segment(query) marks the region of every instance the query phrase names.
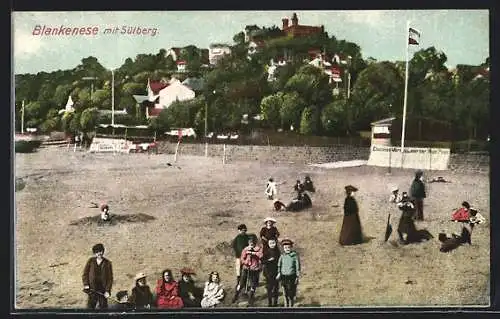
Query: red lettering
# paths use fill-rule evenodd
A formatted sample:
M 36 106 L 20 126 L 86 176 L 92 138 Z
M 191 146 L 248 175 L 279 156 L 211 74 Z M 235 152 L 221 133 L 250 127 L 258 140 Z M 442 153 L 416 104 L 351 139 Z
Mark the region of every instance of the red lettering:
M 65 35 L 70 35 L 71 33 L 71 29 L 70 28 L 66 28 L 64 32 L 65 32 Z
M 92 32 L 93 35 L 97 35 L 98 31 L 98 27 L 94 26 L 96 27 L 93 27 Z
M 142 30 L 142 34 L 144 35 L 148 34 L 149 30 L 150 29 L 144 28 Z
M 50 35 L 52 30 L 50 27 L 45 28 L 45 26 L 42 28 L 45 29 L 43 33 L 45 35 Z
M 85 33 L 85 28 L 83 27 L 82 26 L 79 30 L 79 34 L 82 35 Z
M 33 30 L 32 35 L 39 35 L 41 32 L 41 27 L 40 25 L 36 25 Z

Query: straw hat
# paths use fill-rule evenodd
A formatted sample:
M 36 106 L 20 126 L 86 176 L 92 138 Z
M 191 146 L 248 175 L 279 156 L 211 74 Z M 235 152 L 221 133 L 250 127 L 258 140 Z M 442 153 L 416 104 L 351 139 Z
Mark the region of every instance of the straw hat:
M 345 190 L 349 192 L 355 192 L 359 190 L 355 187 L 351 185 L 347 185 L 346 187 L 345 185 Z
M 282 245 L 285 246 L 283 245 L 288 245 L 293 246 L 294 243 L 293 242 L 291 239 L 283 239 L 281 242 Z
M 146 278 L 146 275 L 144 273 L 140 272 L 141 273 L 137 273 L 135 277 L 135 281 L 140 280 L 138 279 Z
M 180 271 L 182 275 L 192 275 L 196 274 L 194 270 L 190 268 L 186 267 L 185 267 L 180 270 Z
M 266 222 L 271 221 L 272 223 L 276 223 L 277 222 L 276 219 L 275 219 L 271 217 L 268 217 L 264 219 L 264 223 L 268 223 Z

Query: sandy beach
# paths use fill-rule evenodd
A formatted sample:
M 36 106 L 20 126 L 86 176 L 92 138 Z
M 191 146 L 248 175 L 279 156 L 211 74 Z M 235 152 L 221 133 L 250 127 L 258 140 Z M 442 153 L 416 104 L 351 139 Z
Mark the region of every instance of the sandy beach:
M 118 290 L 131 289 L 136 272 L 145 272 L 148 276 L 148 284 L 153 288 L 163 269 L 170 268 L 179 280 L 181 267 L 192 267 L 197 273 L 196 282 L 201 288 L 212 270 L 218 270 L 228 295 L 223 306 L 244 306 L 230 304 L 235 282 L 231 241 L 237 233 L 236 226 L 244 222 L 252 233 L 258 233 L 266 216 L 277 218 L 277 226 L 283 238 L 288 237 L 294 240 L 302 262 L 303 276 L 298 287 L 297 306 L 345 307 L 356 306 L 433 306 L 488 305 L 490 290 L 490 228 L 489 175 L 440 173 L 449 183 L 428 183 L 424 212 L 426 221 L 417 223 L 417 228 L 427 228 L 435 238 L 425 243 L 402 246 L 397 244 L 395 230 L 388 243 L 383 241 L 387 218 L 390 212 L 393 229 L 397 228 L 400 212 L 388 202 L 391 185 L 398 185 L 401 190 L 408 190 L 415 171 L 394 169 L 389 175 L 386 168 L 362 166 L 333 169 L 291 164 L 263 164 L 256 162 L 233 162 L 223 165 L 219 158 L 180 156 L 175 166 L 167 166 L 168 162 L 173 163 L 173 155 L 117 154 L 93 154 L 54 147 L 41 149 L 31 154 L 16 154 L 15 163 L 16 177 L 24 179 L 25 187 L 16 192 L 16 307 L 21 309 L 32 308 L 84 308 L 86 303 L 81 276 L 86 261 L 91 255 L 91 247 L 100 241 L 106 247 L 105 256 L 112 261 L 114 273 L 113 296 Z M 450 221 L 451 213 L 465 200 L 469 201 L 486 219 L 486 223 L 473 228 L 472 245 L 464 245 L 449 253 L 439 252 L 438 232 L 460 232 L 460 226 Z M 283 183 L 278 188 L 278 198 L 287 203 L 292 199 L 295 179 L 304 179 L 305 173 L 310 175 L 318 191 L 312 195 L 313 209 L 298 213 L 273 212 L 271 202 L 264 197 L 265 183 L 270 176 Z M 360 246 L 344 247 L 337 244 L 343 216 L 344 187 L 347 183 L 360 187 L 357 196 L 364 235 L 371 239 Z M 129 216 L 110 225 L 98 225 L 87 218 L 99 215 L 99 209 L 91 207 L 91 202 L 108 203 L 112 214 Z M 257 292 L 257 306 L 267 306 L 263 276 Z M 429 180 L 439 174 L 432 172 L 425 176 Z

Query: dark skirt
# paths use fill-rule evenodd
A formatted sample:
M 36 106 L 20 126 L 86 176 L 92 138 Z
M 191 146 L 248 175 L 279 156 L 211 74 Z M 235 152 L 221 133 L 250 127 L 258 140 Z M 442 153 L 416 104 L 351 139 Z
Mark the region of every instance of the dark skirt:
M 342 245 L 352 245 L 361 244 L 363 239 L 361 225 L 359 215 L 356 213 L 344 217 L 340 235 L 339 243 Z
M 407 213 L 403 213 L 400 219 L 398 227 L 398 231 L 402 233 L 408 234 L 408 236 L 410 236 L 416 233 L 416 227 L 413 219 L 411 214 Z

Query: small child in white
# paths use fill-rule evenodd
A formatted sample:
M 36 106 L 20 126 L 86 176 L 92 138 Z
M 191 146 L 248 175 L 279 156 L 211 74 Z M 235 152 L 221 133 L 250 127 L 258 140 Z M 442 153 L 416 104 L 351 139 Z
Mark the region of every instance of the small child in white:
M 268 199 L 271 200 L 273 200 L 277 195 L 277 185 L 273 178 L 271 176 L 271 179 L 270 177 L 266 186 L 265 194 L 266 194 Z
M 107 204 L 103 204 L 101 207 L 101 220 L 104 221 L 108 221 L 110 218 L 109 210 L 109 206 Z

